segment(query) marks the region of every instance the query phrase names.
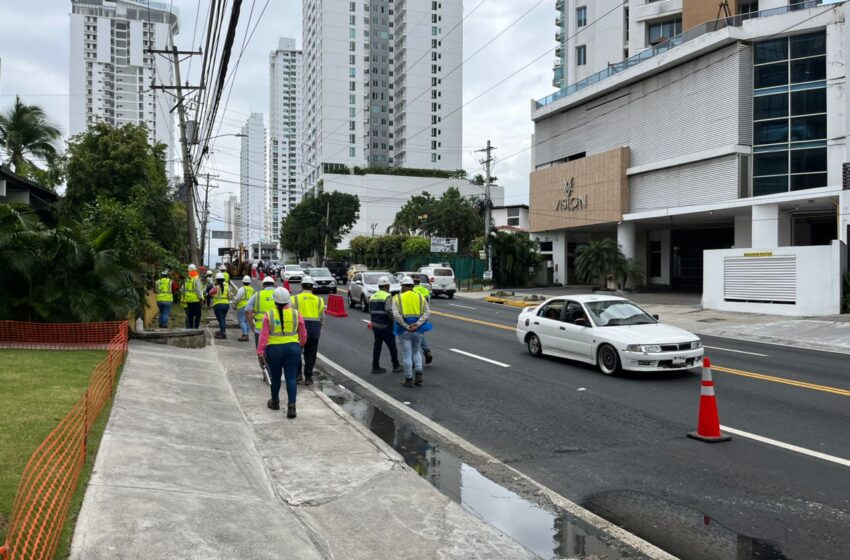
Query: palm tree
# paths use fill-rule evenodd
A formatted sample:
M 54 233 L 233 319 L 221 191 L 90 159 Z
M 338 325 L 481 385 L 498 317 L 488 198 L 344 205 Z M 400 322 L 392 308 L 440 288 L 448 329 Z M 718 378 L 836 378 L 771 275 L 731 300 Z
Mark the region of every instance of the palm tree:
M 625 258 L 616 241 L 609 238 L 601 240 L 595 240 L 586 245 L 580 246 L 577 251 L 578 255 L 575 262 L 577 276 L 583 281 L 591 283 L 598 279 L 602 279 L 604 284 L 605 278 L 609 275 L 618 273 Z
M 15 173 L 26 176 L 28 167 L 37 168 L 32 158 L 44 160 L 51 163 L 57 155 L 55 143 L 61 138 L 61 130 L 48 120 L 42 108 L 36 105 L 26 105 L 17 95 L 14 105 L 5 113 L 0 115 L 0 147 L 6 152 L 7 158 L 4 163 L 12 165 Z

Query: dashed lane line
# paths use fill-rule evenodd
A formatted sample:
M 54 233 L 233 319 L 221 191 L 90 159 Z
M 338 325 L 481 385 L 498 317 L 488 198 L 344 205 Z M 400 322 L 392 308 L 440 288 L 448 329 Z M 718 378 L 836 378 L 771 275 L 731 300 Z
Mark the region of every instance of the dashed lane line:
M 509 368 L 510 365 L 487 358 L 463 351 L 455 348 L 450 348 L 451 351 L 465 356 L 489 363 L 505 368 Z
M 835 463 L 846 467 L 850 467 L 850 460 L 830 455 L 783 442 L 726 426 L 721 425 L 721 430 L 736 435 L 777 447 L 820 459 Z

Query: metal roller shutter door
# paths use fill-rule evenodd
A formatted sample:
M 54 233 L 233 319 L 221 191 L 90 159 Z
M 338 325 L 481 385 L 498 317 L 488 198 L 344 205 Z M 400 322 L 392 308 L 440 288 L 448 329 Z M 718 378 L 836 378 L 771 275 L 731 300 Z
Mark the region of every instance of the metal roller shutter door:
M 752 257 L 725 257 L 724 262 L 724 300 L 731 301 L 795 304 L 797 279 L 796 268 L 796 256 Z

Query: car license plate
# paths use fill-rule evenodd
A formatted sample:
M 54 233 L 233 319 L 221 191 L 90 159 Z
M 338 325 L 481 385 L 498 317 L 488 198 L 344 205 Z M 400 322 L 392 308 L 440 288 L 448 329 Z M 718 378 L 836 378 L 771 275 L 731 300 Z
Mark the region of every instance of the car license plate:
M 672 364 L 675 365 L 685 365 L 686 363 L 686 358 L 682 357 L 674 357 L 672 360 Z

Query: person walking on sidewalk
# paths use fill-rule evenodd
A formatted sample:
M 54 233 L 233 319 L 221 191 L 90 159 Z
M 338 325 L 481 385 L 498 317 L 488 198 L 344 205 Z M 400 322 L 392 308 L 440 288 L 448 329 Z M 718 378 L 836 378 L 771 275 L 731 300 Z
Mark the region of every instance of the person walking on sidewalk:
M 209 292 L 213 298 L 213 306 L 214 312 L 219 324 L 219 330 L 215 335 L 215 339 L 226 339 L 227 321 L 227 315 L 230 308 L 230 302 L 229 297 L 230 293 L 229 286 L 226 281 L 223 273 L 219 272 L 216 276 L 216 286 Z
M 259 337 L 265 315 L 268 311 L 274 308 L 273 294 L 275 289 L 273 277 L 265 277 L 262 281 L 262 290 L 257 292 L 250 298 L 246 307 L 246 318 L 249 323 L 253 323 L 254 329 L 255 348 L 258 345 Z
M 234 300 L 237 312 L 237 316 L 241 331 L 240 342 L 248 341 L 250 329 L 246 317 L 247 307 L 249 302 L 254 294 L 254 289 L 251 284 L 251 277 L 247 275 L 242 278 L 243 285 L 237 292 Z
M 387 345 L 390 355 L 392 364 L 392 372 L 397 373 L 403 371 L 398 356 L 392 318 L 390 314 L 390 282 L 388 276 L 381 276 L 378 283 L 378 291 L 370 297 L 369 306 L 372 333 L 374 338 L 371 374 L 378 374 L 386 373 L 386 369 L 380 367 L 380 359 L 383 345 Z
M 422 375 L 422 359 L 421 342 L 422 334 L 432 329 L 429 319 L 430 315 L 430 309 L 425 298 L 413 291 L 414 283 L 412 277 L 406 276 L 401 281 L 402 292 L 392 298 L 391 311 L 394 321 L 394 330 L 400 341 L 405 372 L 405 380 L 402 384 L 406 387 L 421 386 L 423 382 Z
M 173 303 L 174 296 L 173 296 L 176 286 L 169 276 L 168 271 L 162 270 L 161 277 L 156 283 L 156 292 L 157 304 L 159 311 L 159 327 L 162 329 L 168 329 L 170 314 Z
M 209 292 L 214 288 L 215 284 L 212 270 L 207 270 L 205 280 L 204 290 L 206 307 L 209 309 L 211 307 L 212 297 Z
M 288 290 L 279 287 L 274 290 L 273 297 L 275 308 L 267 312 L 263 319 L 263 324 L 257 349 L 261 364 L 267 366 L 271 379 L 271 397 L 266 405 L 273 410 L 280 410 L 279 394 L 281 385 L 281 376 L 285 378 L 288 402 L 287 411 L 287 418 L 296 418 L 297 383 L 296 379 L 301 359 L 302 348 L 308 339 L 304 320 L 300 313 L 292 307 L 290 294 Z
M 413 277 L 414 283 L 413 291 L 423 297 L 430 306 L 431 293 L 428 289 L 420 285 L 421 281 L 421 277 L 418 274 Z M 425 364 L 431 364 L 433 360 L 433 355 L 424 333 L 422 333 L 421 347 L 425 358 Z
M 196 265 L 190 264 L 188 268 L 189 274 L 183 285 L 183 300 L 186 304 L 186 329 L 197 329 L 200 327 L 201 315 L 201 304 L 203 297 L 202 285 L 198 274 Z
M 307 331 L 307 339 L 303 351 L 304 360 L 302 377 L 302 367 L 300 361 L 298 371 L 298 381 L 303 381 L 306 386 L 311 386 L 313 382 L 313 372 L 316 360 L 321 331 L 325 321 L 325 304 L 322 298 L 313 294 L 314 280 L 306 274 L 302 279 L 302 292 L 293 297 L 293 307 L 299 311 L 304 320 Z

